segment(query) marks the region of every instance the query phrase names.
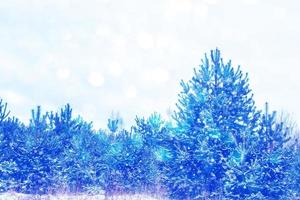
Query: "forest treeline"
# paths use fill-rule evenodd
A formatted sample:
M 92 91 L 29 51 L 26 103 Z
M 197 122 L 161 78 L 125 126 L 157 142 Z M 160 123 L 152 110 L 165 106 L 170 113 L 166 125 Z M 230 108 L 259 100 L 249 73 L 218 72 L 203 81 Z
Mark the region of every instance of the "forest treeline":
M 233 68 L 230 61 L 225 63 L 221 57 L 219 49 L 211 50 L 209 57 L 206 53 L 200 66 L 194 69 L 194 74 L 189 82 L 181 81 L 182 90 L 178 97 L 178 102 L 171 121 L 163 119 L 159 114 L 155 113 L 148 118 L 136 117 L 135 124 L 128 130 L 121 127 L 121 118 L 115 117 L 108 119 L 107 127 L 94 131 L 92 124 L 72 115 L 72 109 L 69 104 L 57 112 L 42 112 L 41 106 L 34 109 L 28 126 L 10 115 L 5 101 L 0 100 L 0 192 L 13 191 L 30 194 L 44 194 L 65 192 L 76 193 L 80 192 L 97 193 L 104 191 L 107 195 L 117 193 L 132 193 L 149 192 L 165 194 L 169 199 L 235 199 L 262 200 L 297 199 L 300 195 L 300 147 L 292 125 L 276 116 L 276 112 L 269 111 L 268 103 L 262 111 L 255 106 L 252 92 L 249 87 L 248 73 L 243 74 L 240 67 Z

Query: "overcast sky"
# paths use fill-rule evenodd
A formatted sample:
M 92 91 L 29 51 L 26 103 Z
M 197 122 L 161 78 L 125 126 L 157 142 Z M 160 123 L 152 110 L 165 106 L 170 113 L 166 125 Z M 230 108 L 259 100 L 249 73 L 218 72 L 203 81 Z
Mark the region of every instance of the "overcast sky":
M 31 109 L 40 104 L 44 110 L 55 110 L 70 102 L 76 114 L 80 114 L 84 119 L 94 121 L 95 128 L 104 127 L 112 111 L 120 113 L 127 125 L 132 123 L 136 115 L 147 116 L 155 110 L 165 116 L 173 108 L 180 90 L 179 83 L 181 79 L 187 80 L 191 78 L 194 67 L 198 67 L 205 52 L 219 47 L 226 62 L 230 58 L 234 66 L 241 65 L 243 71 L 249 73 L 251 86 L 258 107 L 262 108 L 265 101 L 269 102 L 272 109 L 289 113 L 296 122 L 300 123 L 300 83 L 299 79 L 300 65 L 299 59 L 300 49 L 300 2 L 295 0 L 152 0 L 2 0 L 0 4 L 0 97 L 9 103 L 9 107 L 13 114 L 24 121 L 28 121 Z

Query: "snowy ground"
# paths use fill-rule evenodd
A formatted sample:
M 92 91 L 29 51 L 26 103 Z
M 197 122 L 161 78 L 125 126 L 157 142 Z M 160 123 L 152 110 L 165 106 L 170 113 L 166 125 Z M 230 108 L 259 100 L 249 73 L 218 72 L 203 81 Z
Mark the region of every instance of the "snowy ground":
M 107 197 L 103 195 L 93 195 L 95 196 L 87 195 L 69 195 L 65 194 L 59 195 L 41 195 L 43 196 L 37 195 L 28 195 L 16 193 L 2 193 L 4 194 L 0 194 L 0 200 L 166 200 L 166 198 L 164 198 L 157 196 L 152 196 L 143 194 L 127 195 L 118 195 Z

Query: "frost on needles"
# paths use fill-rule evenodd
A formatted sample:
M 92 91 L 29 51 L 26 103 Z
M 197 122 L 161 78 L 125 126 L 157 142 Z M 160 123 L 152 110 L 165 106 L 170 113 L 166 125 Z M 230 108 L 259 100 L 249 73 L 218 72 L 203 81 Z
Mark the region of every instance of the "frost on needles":
M 267 104 L 264 113 L 256 109 L 252 94 L 249 88 L 248 75 L 244 75 L 239 66 L 236 70 L 231 66 L 231 62 L 224 63 L 220 55 L 220 51 L 216 49 L 210 53 L 210 60 L 206 54 L 199 68 L 194 70 L 194 75 L 189 82 L 181 82 L 182 88 L 174 117 L 176 124 L 172 130 L 175 141 L 168 145 L 175 156 L 168 164 L 165 170 L 166 176 L 166 184 L 170 190 L 171 197 L 175 199 L 185 199 L 189 198 L 196 199 L 206 198 L 229 199 L 278 199 L 285 198 L 292 194 L 292 182 L 290 174 L 292 165 L 292 154 L 293 146 L 286 145 L 290 136 L 289 128 L 282 122 L 276 122 L 275 113 L 269 113 Z
M 136 122 L 128 131 L 121 127 L 122 121 L 119 117 L 108 118 L 108 127 L 94 131 L 92 124 L 72 115 L 72 108 L 68 104 L 58 112 L 42 112 L 41 107 L 33 110 L 29 125 L 25 125 L 16 118 L 9 115 L 7 104 L 0 100 L 0 192 L 14 191 L 29 194 L 76 193 L 81 192 L 94 194 L 103 192 L 107 195 L 125 193 L 155 193 L 171 199 L 249 199 L 273 199 L 298 199 L 300 192 L 300 154 L 299 143 L 293 136 L 295 131 L 289 123 L 278 118 L 275 112 L 270 112 L 267 103 L 263 111 L 256 108 L 249 84 L 248 74 L 242 73 L 240 67 L 233 68 L 230 61 L 224 62 L 217 48 L 203 58 L 200 66 L 194 70 L 194 74 L 190 81 L 181 83 L 182 88 L 172 120 L 164 120 L 157 112 L 147 118 L 137 117 Z

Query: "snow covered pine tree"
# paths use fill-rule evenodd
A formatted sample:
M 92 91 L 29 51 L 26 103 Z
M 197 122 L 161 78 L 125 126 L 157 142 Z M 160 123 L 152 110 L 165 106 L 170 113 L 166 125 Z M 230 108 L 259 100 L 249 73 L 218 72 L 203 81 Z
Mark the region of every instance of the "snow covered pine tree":
M 0 99 L 0 149 L 1 153 L 0 158 L 0 192 L 5 192 L 9 190 L 14 190 L 17 185 L 16 175 L 18 170 L 17 165 L 15 161 L 16 156 L 14 152 L 14 147 L 16 144 L 16 135 L 19 135 L 20 131 L 20 125 L 19 121 L 15 118 L 9 118 L 9 111 L 7 111 L 7 103 L 3 103 L 3 99 Z
M 231 168 L 227 173 L 225 184 L 226 197 L 229 199 L 239 198 L 246 199 L 291 199 L 292 191 L 292 176 L 291 176 L 293 160 L 293 148 L 295 143 L 293 142 L 288 143 L 291 134 L 290 129 L 284 122 L 277 121 L 275 112 L 270 114 L 268 110 L 268 104 L 266 104 L 265 113 L 260 118 L 258 129 L 253 138 L 249 137 L 245 137 L 243 143 L 236 149 L 232 155 L 231 160 L 228 160 L 228 164 Z
M 170 196 L 175 199 L 227 198 L 236 199 L 249 197 L 257 191 L 250 188 L 246 172 L 244 168 L 237 168 L 242 165 L 249 167 L 254 165 L 256 158 L 253 153 L 261 153 L 259 135 L 265 135 L 262 137 L 267 137 L 267 133 L 262 131 L 266 122 L 261 119 L 260 113 L 256 109 L 249 85 L 248 74 L 244 75 L 239 67 L 235 70 L 231 65 L 231 61 L 225 64 L 220 56 L 220 52 L 217 48 L 216 50 L 211 51 L 211 61 L 206 55 L 199 70 L 195 69 L 193 78 L 187 83 L 181 82 L 183 90 L 179 95 L 178 111 L 175 113 L 174 118 L 177 122 L 174 131 L 175 139 L 173 145 L 169 148 L 175 151 L 175 156 L 171 161 L 167 163 L 168 167 L 166 171 L 167 182 L 170 192 Z M 281 145 L 287 140 L 283 135 Z M 270 193 L 264 193 L 264 197 L 269 198 Z

